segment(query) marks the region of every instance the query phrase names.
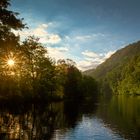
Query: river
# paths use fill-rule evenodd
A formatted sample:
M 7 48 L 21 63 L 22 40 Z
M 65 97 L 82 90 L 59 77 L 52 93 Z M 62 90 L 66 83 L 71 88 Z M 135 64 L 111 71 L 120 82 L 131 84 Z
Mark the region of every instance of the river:
M 140 97 L 122 96 L 112 96 L 114 97 L 105 98 L 101 97 L 98 102 L 92 101 L 85 102 L 75 101 L 63 102 L 51 103 L 47 105 L 23 105 L 25 106 L 15 105 L 12 104 L 8 105 L 0 104 L 0 140 L 60 140 L 140 140 Z

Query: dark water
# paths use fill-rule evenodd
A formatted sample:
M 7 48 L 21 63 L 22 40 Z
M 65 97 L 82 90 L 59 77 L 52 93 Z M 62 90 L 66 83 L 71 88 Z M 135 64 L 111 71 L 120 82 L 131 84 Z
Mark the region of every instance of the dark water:
M 31 139 L 38 140 L 122 140 L 126 139 L 133 140 L 140 140 L 140 97 L 133 97 L 115 96 L 108 99 L 101 98 L 99 102 L 94 103 L 93 101 L 87 102 L 81 102 L 77 101 L 73 102 L 68 102 L 50 103 L 52 104 L 37 106 L 39 105 L 25 105 L 23 106 L 10 104 L 9 106 L 2 104 L 0 106 L 0 140 L 33 140 Z

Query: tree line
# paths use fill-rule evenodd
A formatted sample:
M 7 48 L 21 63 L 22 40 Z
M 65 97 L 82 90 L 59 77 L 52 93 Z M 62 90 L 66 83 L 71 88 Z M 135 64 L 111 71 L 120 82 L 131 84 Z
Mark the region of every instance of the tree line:
M 127 64 L 123 65 L 120 65 L 115 69 L 109 73 L 108 72 L 107 78 L 110 86 L 113 92 L 115 93 L 127 95 L 140 95 L 140 56 L 138 55 L 136 55 L 132 57 L 132 59 L 125 63 Z
M 124 64 L 123 62 L 117 65 L 114 69 L 109 72 L 108 72 L 106 76 L 100 80 L 100 86 L 101 92 L 105 94 L 104 92 L 109 93 L 115 94 L 130 95 L 140 95 L 140 55 L 134 55 L 131 59 L 127 59 Z
M 21 30 L 28 27 L 23 23 L 23 19 L 16 16 L 19 14 L 8 9 L 10 5 L 10 0 L 1 0 L 0 3 L 0 80 L 1 78 L 0 85 L 0 98 L 8 99 L 9 98 L 16 98 L 16 97 L 20 98 L 29 99 L 50 99 L 48 100 L 55 99 L 88 99 L 92 98 L 96 95 L 97 91 L 97 85 L 96 81 L 92 78 L 87 76 L 83 76 L 80 70 L 76 66 L 75 62 L 70 59 L 61 59 L 56 62 L 50 57 L 49 57 L 47 52 L 47 48 L 40 43 L 38 38 L 34 36 L 29 36 L 23 41 L 20 40 L 20 36 L 13 33 L 12 30 Z

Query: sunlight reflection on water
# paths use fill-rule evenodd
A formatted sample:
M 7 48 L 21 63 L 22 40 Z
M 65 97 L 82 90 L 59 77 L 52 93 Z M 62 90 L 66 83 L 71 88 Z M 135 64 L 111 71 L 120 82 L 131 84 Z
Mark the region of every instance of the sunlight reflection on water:
M 62 130 L 56 130 L 53 136 L 52 140 L 124 140 L 124 138 L 123 138 L 118 134 L 114 132 L 108 127 L 105 125 L 101 119 L 94 117 L 90 118 L 83 115 L 82 120 L 82 121 L 78 123 L 77 125 L 74 129 L 66 130 L 65 133 L 61 131 L 64 131 Z

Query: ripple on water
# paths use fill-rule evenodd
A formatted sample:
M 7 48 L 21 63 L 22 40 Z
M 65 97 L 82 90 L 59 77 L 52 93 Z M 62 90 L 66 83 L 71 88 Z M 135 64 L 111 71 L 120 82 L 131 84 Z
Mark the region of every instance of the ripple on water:
M 106 125 L 104 123 L 101 119 L 95 117 L 91 118 L 84 116 L 83 115 L 82 121 L 78 123 L 76 127 L 72 129 L 67 130 L 63 131 L 65 130 L 56 130 L 52 139 L 53 140 L 123 140 L 125 139 L 118 134 L 113 131 Z

